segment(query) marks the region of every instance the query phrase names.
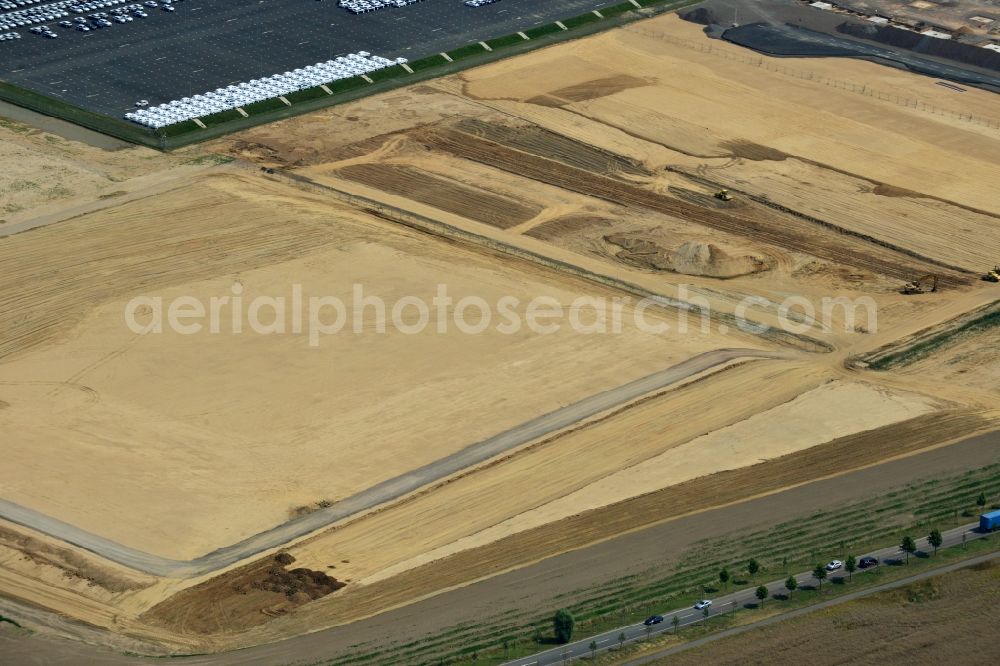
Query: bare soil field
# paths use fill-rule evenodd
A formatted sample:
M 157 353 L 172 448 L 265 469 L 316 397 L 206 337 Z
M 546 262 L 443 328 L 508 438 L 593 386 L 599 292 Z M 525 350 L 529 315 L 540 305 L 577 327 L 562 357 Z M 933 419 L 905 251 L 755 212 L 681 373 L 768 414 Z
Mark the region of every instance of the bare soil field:
M 6 127 L 23 182 L 56 169 L 73 194 L 45 197 L 29 186 L 11 188 L 18 220 L 51 214 L 52 224 L 0 239 L 0 437 L 5 441 L 0 496 L 122 544 L 185 561 L 345 499 L 543 415 L 708 352 L 737 348 L 770 351 L 768 358 L 736 359 L 601 412 L 401 497 L 217 572 L 181 580 L 131 573 L 22 527 L 0 530 L 0 579 L 8 593 L 98 626 L 180 650 L 212 651 L 276 640 L 363 618 L 632 531 L 907 455 L 996 427 L 998 413 L 989 353 L 996 336 L 980 333 L 908 368 L 879 373 L 845 363 L 996 300 L 998 287 L 977 279 L 1000 255 L 1000 132 L 828 83 L 842 79 L 981 116 L 998 115 L 997 97 L 976 89 L 957 97 L 927 79 L 865 62 L 782 59 L 781 69 L 728 43 L 709 42 L 696 25 L 664 16 L 457 74 L 219 139 L 196 154 L 105 153 Z M 548 297 L 564 307 L 580 296 L 626 300 L 622 312 L 635 316 L 638 294 L 658 297 L 645 316 L 668 331 L 628 326 L 618 335 L 496 330 L 405 333 L 367 304 L 355 325 L 315 342 L 296 330 L 236 334 L 225 318 L 221 330 L 138 336 L 123 324 L 131 298 L 289 297 L 294 289 L 351 302 L 357 288 L 392 305 L 414 296 L 430 303 L 442 283 L 454 300 Z M 801 331 L 754 335 L 732 326 L 749 296 L 748 318 L 774 326 L 788 297 L 868 299 L 874 311 L 789 314 Z M 931 272 L 940 278 L 937 293 L 901 295 L 902 283 Z M 156 322 L 151 304 L 135 311 L 143 325 Z M 401 309 L 403 325 L 419 323 L 419 315 Z
M 665 350 L 663 336 L 630 328 L 624 335 L 581 336 L 567 327 L 553 335 L 497 333 L 440 335 L 433 327 L 415 336 L 388 327 L 382 334 L 375 306 L 365 309 L 361 328 L 311 347 L 306 336 L 234 335 L 232 331 L 136 336 L 121 323 L 128 297 L 153 293 L 165 299 L 232 294 L 232 284 L 240 284 L 247 302 L 257 296 L 288 296 L 294 282 L 308 295 L 336 295 L 350 303 L 354 283 L 391 304 L 406 296 L 432 300 L 437 284 L 447 284 L 455 300 L 473 294 L 492 303 L 509 294 L 525 301 L 542 294 L 567 305 L 579 295 L 574 284 L 509 269 L 483 258 L 278 186 L 219 176 L 201 185 L 145 202 L 138 202 L 10 239 L 3 247 L 17 287 L 4 311 L 6 362 L 0 367 L 1 423 L 9 435 L 3 478 L 6 498 L 129 545 L 171 557 L 195 557 L 276 524 L 319 502 L 331 503 L 584 396 L 610 389 L 724 342 L 710 335 L 679 337 Z M 91 466 L 85 476 L 75 473 L 70 450 L 85 451 Z M 67 240 L 63 266 L 52 250 L 52 238 Z M 128 223 L 130 244 L 122 248 L 117 231 Z M 85 278 L 97 270 L 107 277 L 99 282 Z M 30 295 L 53 302 L 42 309 Z M 135 509 L 131 519 L 118 505 Z M 373 441 L 393 445 L 370 448 Z
M 0 161 L 5 166 L 0 174 L 0 232 L 22 221 L 62 211 L 77 204 L 113 201 L 169 180 L 200 171 L 218 162 L 218 157 L 197 149 L 191 149 L 167 156 L 150 149 L 137 147 L 108 151 L 64 138 L 0 116 Z
M 943 660 L 966 664 L 989 664 L 993 662 L 993 652 L 981 645 L 981 635 L 992 630 L 1000 616 L 997 610 L 1000 570 L 995 561 L 915 583 L 901 589 L 884 592 L 801 617 L 752 630 L 744 635 L 714 641 L 709 645 L 683 652 L 652 663 L 692 665 L 710 662 L 724 664 L 759 664 L 774 663 L 776 653 L 809 654 L 810 662 L 818 664 L 858 664 L 885 663 L 936 664 Z

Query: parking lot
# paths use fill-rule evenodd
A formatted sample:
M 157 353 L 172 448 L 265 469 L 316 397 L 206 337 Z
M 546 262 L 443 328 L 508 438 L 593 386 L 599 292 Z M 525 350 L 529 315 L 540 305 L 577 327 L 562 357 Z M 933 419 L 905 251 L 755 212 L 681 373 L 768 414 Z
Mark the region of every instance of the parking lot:
M 390 58 L 404 57 L 411 60 L 469 43 L 511 33 L 608 5 L 610 0 L 504 0 L 479 7 L 467 7 L 462 0 L 426 0 L 404 7 L 393 7 L 356 15 L 338 7 L 334 0 L 185 0 L 175 3 L 176 11 L 148 8 L 148 17 L 84 33 L 58 26 L 58 21 L 47 24 L 59 38 L 46 38 L 19 27 L 21 38 L 0 43 L 0 77 L 7 81 L 97 112 L 120 118 L 142 99 L 154 105 L 256 78 L 260 78 L 362 50 Z

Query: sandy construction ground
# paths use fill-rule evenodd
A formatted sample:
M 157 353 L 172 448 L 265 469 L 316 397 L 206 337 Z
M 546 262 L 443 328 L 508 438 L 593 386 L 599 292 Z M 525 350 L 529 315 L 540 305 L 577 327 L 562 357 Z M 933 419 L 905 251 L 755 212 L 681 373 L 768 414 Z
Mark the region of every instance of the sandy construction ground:
M 991 426 L 997 417 L 995 396 L 976 387 L 995 384 L 991 333 L 964 338 L 940 355 L 887 374 L 846 368 L 845 361 L 994 300 L 999 289 L 976 278 L 1000 256 L 1000 132 L 928 108 L 1000 117 L 997 97 L 976 89 L 957 95 L 925 78 L 864 62 L 764 58 L 704 37 L 699 26 L 666 16 L 218 140 L 196 155 L 101 153 L 7 128 L 18 183 L 57 171 L 71 195 L 8 184 L 17 220 L 73 218 L 0 240 L 0 435 L 5 443 L 0 496 L 135 548 L 187 560 L 357 493 L 546 413 L 710 351 L 737 347 L 777 351 L 775 358 L 733 361 L 615 408 L 290 546 L 280 562 L 272 551 L 215 575 L 181 581 L 131 575 L 53 550 L 58 544 L 14 527 L 0 542 L 0 573 L 27 598 L 104 627 L 190 649 L 216 649 L 281 638 L 371 614 L 627 531 L 933 446 Z M 373 305 L 353 328 L 316 341 L 303 334 L 235 334 L 225 318 L 219 333 L 136 335 L 123 324 L 125 305 L 135 296 L 183 297 L 256 296 L 330 295 L 350 303 L 354 284 L 390 305 L 410 295 L 429 301 L 442 283 L 454 299 L 548 296 L 564 306 L 579 296 L 688 298 L 713 311 L 704 328 L 653 334 L 627 325 L 621 334 L 505 332 L 380 332 Z M 782 300 L 794 294 L 816 304 L 823 297 L 867 298 L 877 313 L 793 314 L 800 332 L 753 336 L 736 330 L 732 316 L 750 295 L 749 318 L 776 325 Z M 905 106 L 829 83 L 836 79 L 922 100 L 924 107 Z M 901 296 L 900 284 L 928 272 L 940 276 L 939 293 Z M 98 580 L 94 587 L 59 581 L 66 570 Z M 18 558 L 30 550 L 51 552 L 44 564 Z M 665 308 L 649 316 L 672 324 L 676 312 Z M 706 478 L 718 486 L 710 496 L 699 489 Z M 724 187 L 735 196 L 728 202 L 712 196 Z
M 12 257 L 28 258 L 54 236 L 86 231 L 92 261 L 113 276 L 101 295 L 107 298 L 72 327 L 59 331 L 59 344 L 18 354 L 0 368 L 0 397 L 6 404 L 0 416 L 8 441 L 4 497 L 134 547 L 175 558 L 189 559 L 284 521 L 298 508 L 337 500 L 592 393 L 607 390 L 722 344 L 722 339 L 696 335 L 668 339 L 634 330 L 618 335 L 580 336 L 567 328 L 553 335 L 488 333 L 441 335 L 433 327 L 418 336 L 378 327 L 374 305 L 365 311 L 361 329 L 309 344 L 306 335 L 213 334 L 137 336 L 121 323 L 129 296 L 155 293 L 167 302 L 181 296 L 231 295 L 234 282 L 241 284 L 246 302 L 258 295 L 286 296 L 297 283 L 306 295 L 335 295 L 350 303 L 354 283 L 391 304 L 408 295 L 431 300 L 438 284 L 447 284 L 456 300 L 472 294 L 493 303 L 508 295 L 525 300 L 544 295 L 568 305 L 581 293 L 576 285 L 527 271 L 516 271 L 348 211 L 337 212 L 303 196 L 293 211 L 282 208 L 289 192 L 218 177 L 209 183 L 158 198 L 144 239 L 138 221 L 130 227 L 130 247 L 116 249 L 118 225 L 150 210 L 137 203 L 13 239 L 5 247 Z M 239 272 L 210 278 L 198 260 L 233 252 L 251 253 L 251 241 L 238 235 L 250 232 L 261 245 Z M 132 275 L 155 273 L 157 264 L 172 267 L 174 284 L 136 289 Z M 160 233 L 179 236 L 209 227 L 199 239 L 172 250 L 147 244 Z M 56 290 L 28 262 L 19 273 L 41 294 Z M 189 264 L 191 281 L 177 263 L 182 256 Z M 82 248 L 76 246 L 71 261 L 79 261 Z M 83 475 L 75 461 L 86 459 Z M 25 317 L 11 310 L 14 322 Z
M 147 190 L 156 190 L 168 183 L 197 173 L 222 161 L 221 157 L 193 147 L 168 156 L 147 148 L 134 147 L 108 151 L 37 129 L 18 121 L 5 118 L 0 113 L 0 161 L 4 165 L 0 178 L 0 235 L 32 219 L 50 216 L 64 217 L 76 207 L 113 204 Z
M 466 538 L 365 579 L 361 583 L 373 582 L 411 567 L 441 558 L 459 550 L 493 542 L 511 534 L 550 523 L 589 510 L 608 505 L 727 469 L 737 469 L 825 443 L 842 436 L 885 426 L 935 411 L 941 406 L 922 396 L 896 394 L 867 385 L 831 382 L 800 394 L 790 401 L 757 413 L 748 418 L 671 448 L 663 453 L 604 477 L 581 489 Z M 859 418 L 848 421 L 843 418 L 844 413 L 858 414 Z

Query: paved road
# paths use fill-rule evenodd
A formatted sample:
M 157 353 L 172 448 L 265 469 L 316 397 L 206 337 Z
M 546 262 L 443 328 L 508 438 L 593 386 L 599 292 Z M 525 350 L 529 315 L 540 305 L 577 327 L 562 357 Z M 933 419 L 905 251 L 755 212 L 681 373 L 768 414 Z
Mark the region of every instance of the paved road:
M 503 622 L 513 614 L 536 613 L 539 608 L 556 608 L 564 598 L 622 576 L 641 574 L 676 559 L 705 540 L 755 532 L 776 524 L 805 519 L 817 511 L 898 490 L 910 483 L 953 476 L 964 471 L 993 464 L 1000 459 L 1000 430 L 872 467 L 863 468 L 730 505 L 676 518 L 440 593 L 366 619 L 237 651 L 170 659 L 184 666 L 286 666 L 290 664 L 336 663 L 339 659 L 406 643 L 430 640 L 471 620 L 488 625 Z M 19 620 L 35 632 L 29 636 L 0 628 L 0 652 L 11 665 L 74 666 L 85 663 L 106 666 L 162 665 L 162 659 L 133 657 L 127 654 L 161 654 L 163 648 L 121 643 L 124 638 L 0 595 L 0 614 Z
M 419 468 L 382 482 L 326 508 L 292 520 L 238 542 L 189 561 L 176 560 L 149 553 L 118 543 L 18 504 L 0 498 L 0 517 L 64 541 L 136 570 L 167 577 L 195 577 L 226 567 L 263 551 L 277 547 L 382 504 L 402 497 L 414 491 L 530 442 L 541 438 L 715 367 L 738 359 L 783 358 L 782 353 L 747 349 L 720 349 L 697 355 L 675 365 L 613 389 L 589 397 L 536 418 Z
M 711 642 L 821 610 L 827 608 L 889 590 L 909 585 L 933 577 L 963 569 L 1000 558 L 1000 552 L 992 552 L 977 557 L 936 568 L 882 585 L 857 591 L 825 601 L 746 625 L 725 630 L 700 639 L 659 651 L 628 662 L 624 666 L 637 666 L 654 662 L 670 655 L 696 648 Z
M 591 655 L 590 642 L 597 642 L 598 653 L 616 648 L 620 643 L 619 636 L 624 632 L 627 644 L 647 637 L 647 633 L 652 636 L 672 631 L 672 618 L 677 617 L 681 628 L 703 621 L 705 617 L 702 611 L 687 607 L 659 612 L 665 618 L 664 622 L 648 629 L 642 624 L 635 624 L 614 629 L 595 636 L 590 636 L 568 644 L 509 662 L 505 666 L 544 666 L 560 664 Z M 745 605 L 759 603 L 753 587 L 713 599 L 710 614 L 732 612 Z M 943 533 L 943 547 L 960 544 L 964 533 L 967 540 L 983 538 L 988 534 L 976 531 L 979 523 L 971 523 Z M 888 560 L 904 559 L 904 553 L 896 546 L 857 555 L 859 560 L 862 556 L 870 555 L 878 558 L 881 566 Z M 787 576 L 779 580 L 769 581 L 766 585 L 771 595 L 788 593 L 784 586 Z M 810 571 L 794 575 L 800 586 L 814 586 L 818 583 Z M 925 538 L 916 540 L 918 551 L 933 551 Z M 840 570 L 828 574 L 827 584 L 848 574 Z M 655 658 L 660 658 L 664 654 L 656 653 L 629 664 L 646 663 Z M 877 567 L 869 570 L 855 572 L 855 575 L 869 575 L 877 571 Z M 881 588 L 876 588 L 859 592 L 856 596 L 873 593 Z M 943 569 L 961 568 L 969 563 L 961 563 Z M 667 653 L 691 646 L 678 646 L 678 648 L 662 652 Z M 941 572 L 932 571 L 920 575 L 924 577 Z M 999 556 L 995 553 L 984 557 L 991 558 Z M 903 580 L 895 584 L 902 585 L 909 581 Z M 840 597 L 837 602 L 848 600 Z
M 777 55 L 804 56 L 852 57 L 897 63 L 914 72 L 933 77 L 985 87 L 994 91 L 1000 90 L 1000 76 L 964 67 L 957 63 L 953 65 L 922 57 L 903 49 L 884 47 L 827 34 L 792 25 L 783 24 L 775 25 L 752 24 L 726 30 L 723 39 L 745 47 L 769 54 Z

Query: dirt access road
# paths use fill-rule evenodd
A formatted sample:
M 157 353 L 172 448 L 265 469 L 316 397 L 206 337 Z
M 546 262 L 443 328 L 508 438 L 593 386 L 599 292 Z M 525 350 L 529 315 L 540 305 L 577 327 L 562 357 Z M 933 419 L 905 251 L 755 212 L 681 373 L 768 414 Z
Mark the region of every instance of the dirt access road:
M 189 561 L 170 559 L 129 547 L 20 505 L 0 499 L 0 517 L 69 543 L 136 570 L 164 577 L 189 578 L 210 573 L 267 550 L 280 546 L 337 522 L 398 498 L 530 442 L 724 364 L 741 359 L 785 358 L 783 353 L 748 349 L 719 349 L 700 354 L 660 371 L 610 390 L 596 394 L 526 422 L 422 467 L 382 482 L 333 505 L 288 521 L 271 529 Z

